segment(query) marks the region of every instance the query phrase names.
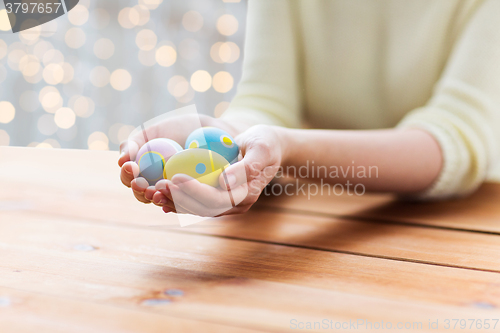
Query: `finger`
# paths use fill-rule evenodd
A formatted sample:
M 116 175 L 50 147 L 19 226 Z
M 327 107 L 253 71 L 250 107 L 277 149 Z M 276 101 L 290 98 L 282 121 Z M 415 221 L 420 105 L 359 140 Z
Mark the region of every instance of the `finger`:
M 240 186 L 248 181 L 246 169 L 244 161 L 239 161 L 228 167 L 223 171 L 219 177 L 219 186 L 224 189 L 228 190 Z
M 138 193 L 140 192 L 133 191 L 135 198 L 139 201 L 146 204 L 150 204 L 152 202 L 150 201 L 145 198 L 143 193 Z
M 163 194 L 164 196 L 170 200 L 172 200 L 172 196 L 170 191 L 168 187 L 168 181 L 166 180 L 161 180 L 157 182 L 155 186 L 156 190 Z
M 163 195 L 163 194 L 158 191 L 156 191 L 153 197 L 153 198 L 152 202 L 156 205 L 161 207 L 166 206 L 167 206 L 174 209 L 175 207 L 174 203 L 169 199 Z
M 171 200 L 167 200 L 167 204 L 166 202 L 165 206 L 171 208 L 174 212 L 176 209 L 176 208 L 174 204 Z
M 135 197 L 140 201 L 146 203 L 150 203 L 150 200 L 146 199 L 144 195 L 144 193 L 149 184 L 144 178 L 140 177 L 138 177 L 131 182 L 131 187 L 134 192 Z
M 161 192 L 157 191 L 156 191 L 153 196 L 152 201 L 155 205 L 162 207 L 166 205 L 167 201 L 167 199 Z
M 121 177 L 122 182 L 125 186 L 130 187 L 133 179 L 137 178 L 140 172 L 139 167 L 136 163 L 132 162 L 127 162 L 122 166 L 120 178 Z
M 140 192 L 144 193 L 145 191 L 149 186 L 149 184 L 146 179 L 142 177 L 137 177 L 139 178 L 135 178 L 131 183 L 131 186 L 134 191 Z
M 177 212 L 184 212 L 196 215 L 203 216 L 211 217 L 219 215 L 224 212 L 232 208 L 232 205 L 231 205 L 221 212 L 221 208 L 217 209 L 211 208 L 204 205 L 192 197 L 183 192 L 177 185 L 173 184 L 169 185 L 171 193 L 174 198 L 174 202 Z
M 128 151 L 126 152 L 121 152 L 120 156 L 118 160 L 118 164 L 121 168 L 126 162 L 130 161 L 130 156 L 128 152 Z
M 165 206 L 162 208 L 165 213 L 171 213 L 169 212 L 176 213 L 178 212 L 174 209 L 170 207 L 166 206 Z
M 125 141 L 120 144 L 120 156 L 118 162 L 119 166 L 121 167 L 125 163 L 129 161 L 135 161 L 137 153 L 139 149 L 139 143 L 129 140 Z
M 176 185 L 185 193 L 196 200 L 200 202 L 205 206 L 212 209 L 227 209 L 232 208 L 233 204 L 241 202 L 246 196 L 248 192 L 248 187 L 247 183 L 231 189 L 230 192 L 223 189 L 213 187 L 199 182 L 195 179 L 186 175 L 178 174 L 172 178 L 172 183 Z
M 144 194 L 144 196 L 147 200 L 152 201 L 153 199 L 154 194 L 157 192 L 154 186 L 149 186 L 145 189 Z
M 231 202 L 228 191 L 223 190 L 201 183 L 195 179 L 187 175 L 183 174 L 176 174 L 172 179 L 172 183 L 178 186 L 184 193 L 208 207 L 218 207 L 229 204 L 232 208 Z M 175 197 L 174 200 L 175 203 Z

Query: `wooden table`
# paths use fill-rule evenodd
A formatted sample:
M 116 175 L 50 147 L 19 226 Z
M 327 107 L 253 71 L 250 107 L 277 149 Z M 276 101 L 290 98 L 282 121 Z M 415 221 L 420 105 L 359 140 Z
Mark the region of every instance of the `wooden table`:
M 173 214 L 165 214 L 157 207 L 136 202 L 129 190 L 119 182 L 116 152 L 0 148 L 0 332 L 253 332 L 257 331 L 290 332 L 302 331 L 331 332 L 411 331 L 420 332 L 500 332 L 500 221 L 500 184 L 486 184 L 471 198 L 449 202 L 418 204 L 397 202 L 387 195 L 305 197 L 301 195 L 262 198 L 256 208 L 244 215 L 210 220 L 181 229 Z M 454 319 L 466 319 L 466 328 L 462 329 L 463 323 Z

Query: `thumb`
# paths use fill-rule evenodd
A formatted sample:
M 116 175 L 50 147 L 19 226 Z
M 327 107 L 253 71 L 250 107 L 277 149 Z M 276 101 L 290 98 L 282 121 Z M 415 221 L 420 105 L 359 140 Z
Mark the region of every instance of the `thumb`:
M 250 140 L 251 144 L 247 144 L 245 139 L 240 147 L 243 156 L 242 160 L 226 168 L 220 177 L 219 182 L 222 188 L 228 189 L 232 189 L 260 176 L 265 168 L 270 164 L 270 159 L 271 153 L 269 145 L 266 144 L 260 140 Z
M 123 141 L 120 145 L 120 156 L 118 162 L 119 166 L 122 167 L 126 162 L 131 161 L 135 161 L 137 153 L 139 149 L 139 145 L 135 141 L 131 140 Z
M 243 184 L 247 183 L 248 179 L 245 164 L 243 160 L 235 163 L 231 165 L 224 170 L 219 177 L 219 184 L 222 189 L 233 190 L 237 187 Z

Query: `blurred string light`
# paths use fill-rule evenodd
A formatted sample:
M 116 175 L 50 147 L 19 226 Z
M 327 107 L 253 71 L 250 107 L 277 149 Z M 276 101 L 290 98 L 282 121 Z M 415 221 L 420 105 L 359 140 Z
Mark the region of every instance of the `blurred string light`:
M 183 16 L 182 23 L 185 29 L 190 32 L 196 32 L 200 30 L 203 26 L 204 21 L 202 16 L 199 12 L 195 11 L 187 11 Z
M 4 130 L 1 130 L 0 128 L 0 146 L 9 146 L 10 142 L 10 137 L 8 133 Z
M 212 45 L 210 53 L 211 57 L 215 62 L 220 63 L 233 63 L 239 59 L 240 55 L 240 50 L 236 43 L 230 42 L 218 42 Z
M 124 91 L 128 89 L 131 85 L 132 83 L 132 77 L 130 73 L 126 70 L 124 69 L 117 69 L 111 74 L 110 79 L 110 83 L 113 88 L 119 91 Z
M 77 49 L 81 47 L 85 44 L 86 40 L 86 35 L 85 33 L 81 28 L 73 27 L 66 32 L 65 37 L 65 41 L 68 47 L 75 49 Z
M 139 48 L 140 50 L 147 51 L 154 49 L 157 43 L 157 35 L 151 30 L 147 29 L 143 29 L 137 34 L 136 39 L 136 44 Z
M 162 4 L 163 0 L 139 0 L 139 4 L 144 6 L 148 9 L 150 10 L 154 10 L 157 9 L 160 4 Z
M 184 77 L 179 75 L 174 75 L 168 82 L 168 90 L 170 94 L 177 98 L 179 98 L 183 96 L 188 92 L 189 88 L 189 82 Z
M 47 148 L 61 148 L 61 146 L 57 140 L 48 138 L 40 144 L 50 145 L 50 147 L 47 146 Z
M 198 92 L 204 92 L 208 90 L 211 86 L 212 84 L 212 78 L 210 74 L 206 71 L 204 70 L 199 70 L 195 72 L 194 72 L 191 77 L 190 82 L 193 89 Z
M 171 66 L 176 62 L 177 58 L 177 53 L 173 45 L 163 45 L 156 50 L 155 58 L 157 62 L 160 66 L 166 67 L 170 67 Z
M 1 9 L 3 10 L 0 10 L 0 31 L 10 31 L 11 29 L 10 22 L 8 17 L 7 12 L 5 9 Z
M 233 6 L 241 0 L 192 0 L 192 2 L 155 0 L 128 0 L 123 2 L 98 4 L 87 0 L 80 0 L 79 4 L 64 17 L 16 34 L 0 34 L 0 82 L 11 88 L 9 93 L 0 93 L 0 125 L 9 127 L 0 129 L 0 145 L 7 145 L 27 139 L 31 147 L 47 148 L 74 147 L 100 150 L 115 149 L 139 123 L 165 111 L 196 101 L 199 111 L 211 113 L 218 118 L 230 107 L 227 98 L 234 94 L 241 56 L 242 35 L 241 30 L 245 4 Z M 10 31 L 10 24 L 5 10 L 0 10 L 0 31 Z M 212 101 L 216 101 L 212 110 L 206 108 Z M 23 112 L 22 122 L 15 119 Z
M 9 123 L 13 120 L 15 116 L 15 112 L 16 112 L 14 107 L 11 103 L 6 101 L 2 101 L 1 103 L 0 101 L 0 123 L 4 123 L 5 124 Z
M 109 148 L 109 140 L 106 134 L 102 132 L 98 131 L 92 133 L 89 137 L 87 141 L 88 145 L 89 150 L 108 150 Z
M 220 16 L 217 21 L 217 29 L 219 33 L 225 36 L 230 36 L 235 34 L 238 30 L 238 25 L 239 27 L 238 21 L 233 15 L 227 14 L 223 14 L 225 15 Z
M 146 24 L 150 19 L 150 13 L 148 7 L 143 5 L 135 5 L 137 6 L 123 8 L 119 13 L 118 17 L 118 21 L 121 26 L 126 29 L 131 29 L 137 26 L 142 26 Z
M 214 112 L 214 116 L 218 118 L 219 117 L 229 108 L 230 103 L 226 101 L 221 101 L 223 102 L 218 103 L 215 108 Z
M 116 123 L 111 126 L 108 133 L 109 137 L 109 139 L 112 143 L 117 144 L 117 145 L 126 140 L 130 134 L 135 128 L 134 126 L 128 125 L 121 123 Z
M 114 43 L 109 39 L 107 38 L 101 38 L 95 42 L 93 49 L 95 56 L 100 59 L 105 60 L 110 58 L 114 55 L 115 49 Z
M 75 124 L 76 118 L 74 111 L 69 108 L 65 107 L 64 107 L 57 110 L 54 116 L 54 120 L 56 124 L 59 128 L 66 129 L 70 128 Z
M 69 101 L 68 105 L 75 113 L 78 117 L 87 118 L 91 116 L 94 113 L 95 109 L 95 105 L 94 101 L 90 98 L 85 96 L 78 95 L 74 95 Z
M 59 142 L 57 140 L 48 138 L 50 139 L 47 139 L 42 142 L 33 142 L 29 144 L 28 143 L 28 147 L 40 148 L 47 149 L 57 148 L 61 148 L 61 146 Z
M 41 34 L 41 28 L 42 27 L 39 26 L 28 29 L 29 30 L 24 30 L 19 33 L 19 37 L 22 42 L 27 45 L 32 45 L 36 43 L 39 39 Z
M 80 26 L 84 24 L 88 21 L 89 17 L 89 12 L 87 8 L 85 6 L 81 5 L 76 5 L 68 14 L 68 18 L 69 20 L 73 25 Z
M 55 113 L 59 108 L 63 107 L 63 100 L 61 95 L 58 89 L 52 86 L 46 86 L 40 90 L 39 96 L 39 100 L 44 110 L 49 113 Z
M 230 91 L 233 87 L 234 81 L 232 76 L 229 72 L 223 71 L 219 71 L 221 72 L 216 73 L 213 78 L 213 86 L 215 91 L 222 93 L 226 93 Z

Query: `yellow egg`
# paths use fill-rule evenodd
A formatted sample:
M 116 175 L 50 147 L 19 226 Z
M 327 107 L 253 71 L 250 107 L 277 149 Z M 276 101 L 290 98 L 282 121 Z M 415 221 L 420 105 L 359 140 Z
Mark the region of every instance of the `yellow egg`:
M 219 186 L 219 176 L 225 168 L 229 166 L 229 163 L 226 159 L 216 152 L 205 149 L 196 148 L 179 152 L 174 155 L 166 162 L 164 170 L 164 178 L 171 180 L 174 175 L 179 174 L 185 174 L 196 179 L 202 183 L 215 187 Z

